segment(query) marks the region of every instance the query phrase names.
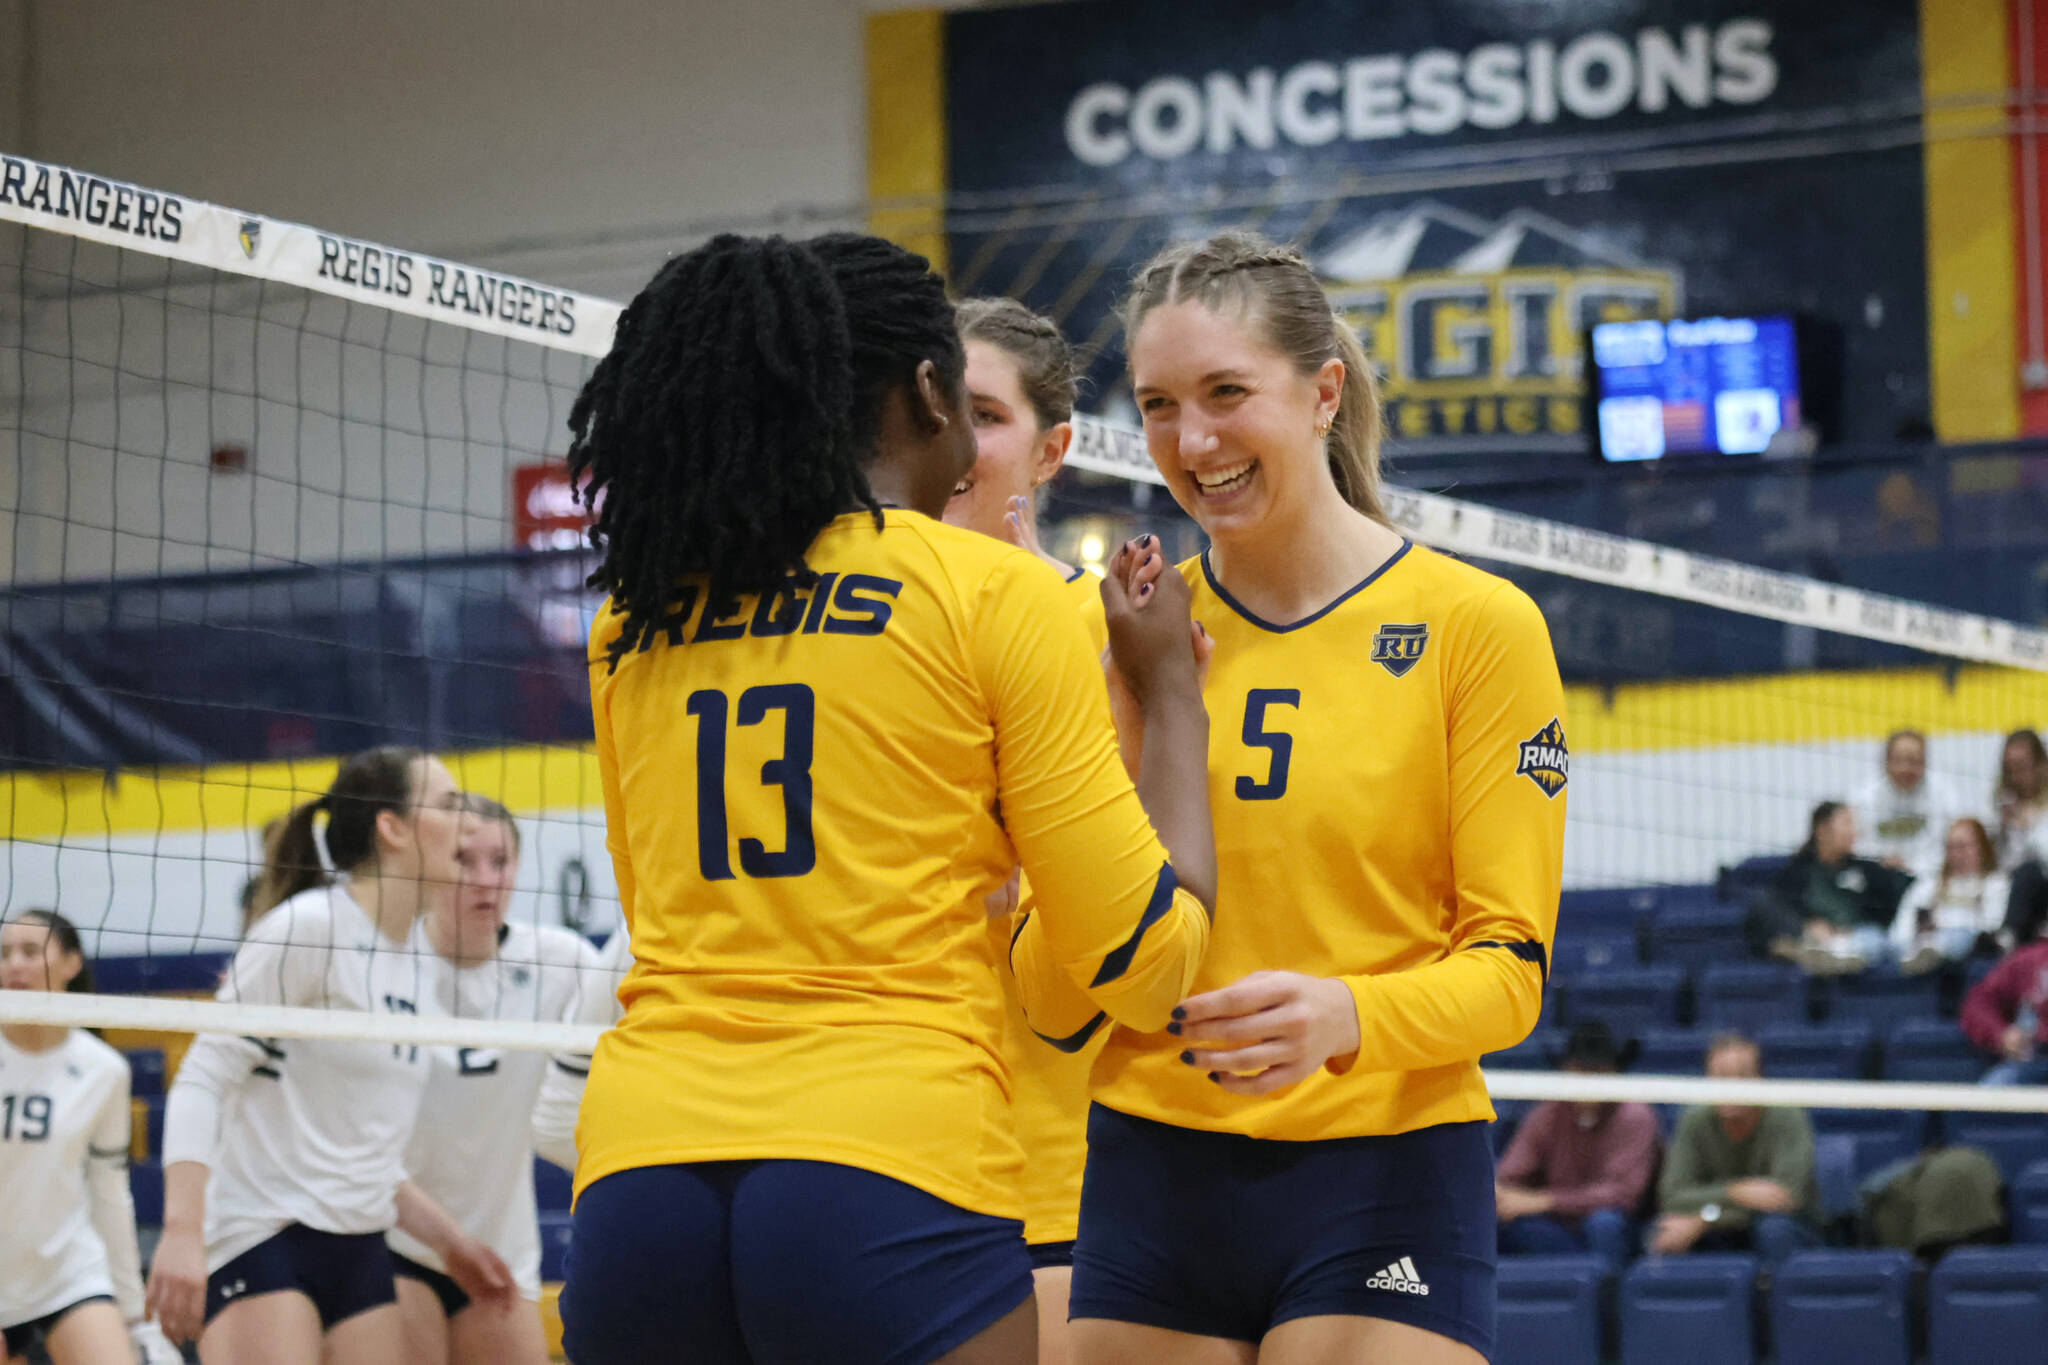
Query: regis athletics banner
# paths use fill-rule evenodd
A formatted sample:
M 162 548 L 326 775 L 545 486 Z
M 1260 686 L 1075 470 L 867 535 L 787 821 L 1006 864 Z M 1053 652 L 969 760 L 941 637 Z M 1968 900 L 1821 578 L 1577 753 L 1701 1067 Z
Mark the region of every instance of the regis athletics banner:
M 960 291 L 1011 293 L 1059 317 L 1075 340 L 1108 346 L 1094 372 L 1096 404 L 1110 408 L 1123 395 L 1111 304 L 1136 265 L 1165 242 L 1236 224 L 1300 243 L 1387 377 L 1391 430 L 1406 453 L 1583 449 L 1583 333 L 1596 320 L 1794 310 L 1832 322 L 1846 345 L 1841 437 L 1882 440 L 1929 420 L 1919 13 L 1914 0 L 1623 0 L 1573 7 L 1486 0 L 1367 6 L 1348 0 L 1120 0 L 883 17 L 870 31 L 877 198 L 943 191 L 945 258 Z M 920 142 L 919 121 L 941 123 L 940 135 Z

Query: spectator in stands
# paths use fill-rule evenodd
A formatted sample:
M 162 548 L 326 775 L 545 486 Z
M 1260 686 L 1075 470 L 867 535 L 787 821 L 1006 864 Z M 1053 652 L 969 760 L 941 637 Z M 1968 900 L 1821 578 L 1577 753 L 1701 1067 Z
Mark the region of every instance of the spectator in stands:
M 1594 1252 L 1618 1267 L 1639 1243 L 1639 1217 L 1653 1177 L 1661 1145 L 1654 1113 L 1643 1103 L 1587 1103 L 1553 1101 L 1541 1104 L 1525 1118 L 1497 1167 L 1496 1182 L 1500 1251 L 1515 1254 Z M 1575 1027 L 1558 1064 L 1564 1072 L 1615 1074 L 1632 1059 L 1633 1045 L 1620 1045 L 1604 1022 L 1585 1021 Z
M 1710 1250 L 1751 1250 L 1771 1266 L 1795 1251 L 1821 1245 L 1813 1131 L 1806 1112 L 1795 1108 L 1719 1105 L 1688 1108 L 1682 1117 L 1659 1182 L 1660 1216 L 1650 1236 L 1649 1250 L 1657 1255 Z M 1709 1046 L 1706 1071 L 1711 1078 L 1755 1078 L 1761 1075 L 1759 1047 L 1752 1039 L 1733 1033 L 1717 1036 Z
M 2023 728 L 2009 735 L 2003 745 L 1999 781 L 1993 793 L 1999 824 L 1997 839 L 2000 867 L 2010 875 L 2011 891 L 2003 937 L 2007 947 L 2039 938 L 2048 914 L 2048 753 L 2038 732 Z
M 2010 733 L 2003 745 L 1999 780 L 1992 795 L 1999 824 L 1997 839 L 2000 867 L 2008 872 L 2029 861 L 2038 863 L 2048 857 L 2048 752 L 2039 733 L 2030 728 Z
M 1839 801 L 1823 801 L 1812 811 L 1809 838 L 1750 907 L 1749 930 L 1752 946 L 1761 954 L 1788 958 L 1816 975 L 1861 971 L 1873 961 L 1891 956 L 1889 932 L 1902 896 L 1912 879 L 1908 874 L 1855 854 L 1859 830 L 1854 810 Z
M 1983 823 L 1972 816 L 1954 820 L 1945 833 L 1945 853 L 1937 873 L 1917 877 L 1905 894 L 1892 926 L 1892 945 L 1905 972 L 1922 972 L 1979 952 L 1997 952 L 1997 932 L 2004 926 L 2010 895 L 2009 879 L 1997 869 L 1994 843 Z
M 1963 809 L 1953 789 L 1944 780 L 1927 774 L 1927 740 L 1920 731 L 1901 728 L 1886 739 L 1881 770 L 1852 802 L 1861 828 L 1868 836 L 1867 854 L 1888 866 L 1921 877 L 1932 876 L 1943 860 L 1943 833 Z
M 2038 940 L 2015 947 L 1964 999 L 1960 1021 L 1963 1031 L 1975 1046 L 1998 1061 L 1981 1079 L 1987 1085 L 2048 1084 L 2048 1019 L 2048 940 Z

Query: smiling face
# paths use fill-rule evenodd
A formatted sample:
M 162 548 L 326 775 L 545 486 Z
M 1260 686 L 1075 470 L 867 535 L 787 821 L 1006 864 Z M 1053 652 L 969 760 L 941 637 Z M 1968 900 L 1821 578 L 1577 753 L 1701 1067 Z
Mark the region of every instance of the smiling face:
M 943 515 L 947 523 L 1005 540 L 1004 520 L 1012 496 L 1028 497 L 1059 469 L 1072 430 L 1063 422 L 1050 429 L 1041 428 L 1037 413 L 1025 395 L 1019 361 L 1006 350 L 989 342 L 972 340 L 966 343 L 966 382 L 976 444 L 976 461 L 956 486 Z
M 1130 356 L 1134 388 L 1151 456 L 1175 498 L 1213 540 L 1228 542 L 1267 527 L 1290 527 L 1320 499 L 1340 499 L 1329 465 L 1321 429 L 1337 411 L 1344 384 L 1344 363 L 1330 359 L 1314 373 L 1301 374 L 1287 356 L 1261 338 L 1255 319 L 1230 316 L 1191 300 L 1164 304 L 1148 311 L 1131 339 Z

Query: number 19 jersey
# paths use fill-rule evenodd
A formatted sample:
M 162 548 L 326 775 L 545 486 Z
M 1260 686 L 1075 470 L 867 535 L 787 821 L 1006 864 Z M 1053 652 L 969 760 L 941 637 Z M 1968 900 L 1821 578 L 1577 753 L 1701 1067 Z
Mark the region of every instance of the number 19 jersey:
M 904 510 L 838 517 L 806 555 L 818 581 L 720 602 L 689 582 L 648 648 L 621 648 L 620 617 L 608 607 L 592 630 L 593 711 L 608 830 L 635 961 L 619 993 L 626 1013 L 596 1051 L 577 1133 L 579 1190 L 613 1172 L 658 1164 L 770 1158 L 834 1161 L 898 1179 L 968 1210 L 1017 1218 L 1020 1157 L 1010 1115 L 1010 1078 L 1002 1058 L 1004 995 L 986 925 L 986 898 L 1021 860 L 1035 890 L 1046 950 L 1114 1019 L 1155 1032 L 1187 990 L 1208 938 L 1207 914 L 1176 880 L 1116 754 L 1097 653 L 1056 574 L 1028 553 Z

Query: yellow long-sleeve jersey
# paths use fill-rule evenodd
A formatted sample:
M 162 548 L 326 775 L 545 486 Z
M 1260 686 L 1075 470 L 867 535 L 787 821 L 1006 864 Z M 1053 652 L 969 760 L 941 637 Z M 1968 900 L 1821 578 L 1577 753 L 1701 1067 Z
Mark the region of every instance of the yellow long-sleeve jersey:
M 1229 598 L 1200 558 L 1179 566 L 1194 589 L 1194 609 L 1217 645 L 1203 692 L 1211 715 L 1210 781 L 1219 859 L 1215 931 L 1195 992 L 1213 991 L 1260 969 L 1289 970 L 1345 980 L 1357 1005 L 1360 1051 L 1271 1097 L 1234 1096 L 1178 1059 L 1189 1040 L 1113 1032 L 1095 1069 L 1093 1098 L 1118 1111 L 1188 1127 L 1295 1141 L 1391 1133 L 1494 1116 L 1476 1059 L 1524 1039 L 1539 1016 L 1560 889 L 1568 760 L 1559 676 L 1544 620 L 1530 599 L 1507 581 L 1421 547 L 1405 546 L 1388 564 L 1320 614 L 1288 626 L 1262 622 Z
M 635 960 L 620 991 L 625 1016 L 597 1048 L 578 1127 L 578 1190 L 615 1171 L 659 1164 L 753 1158 L 815 1159 L 871 1169 L 974 1211 L 1018 1218 L 1019 1155 L 1002 1052 L 1003 995 L 986 929 L 986 898 L 1020 861 L 1033 879 L 1048 955 L 1115 1020 L 1156 1031 L 1188 988 L 1209 934 L 1203 907 L 1180 888 L 1116 755 L 1097 655 L 1059 578 L 1032 555 L 910 512 L 890 509 L 879 532 L 867 513 L 835 519 L 806 555 L 818 582 L 720 602 L 690 583 L 648 649 L 619 649 L 621 620 L 609 606 L 592 629 L 592 707 L 612 852 Z
M 993 920 L 994 948 L 1005 964 L 1005 1057 L 1013 1076 L 1013 1114 L 1025 1161 L 1020 1180 L 1027 1243 L 1038 1245 L 1076 1239 L 1079 1204 L 1086 1159 L 1086 1126 L 1091 1069 L 1109 1034 L 1093 1016 L 1065 1037 L 1049 1038 L 1034 1031 L 1022 1010 L 1015 979 L 1007 968 L 1007 947 L 1015 925 Z M 1098 651 L 1106 644 L 1097 578 L 1083 571 L 1067 582 Z M 1021 881 L 1017 918 L 1029 917 L 1036 909 L 1036 897 L 1027 877 Z

